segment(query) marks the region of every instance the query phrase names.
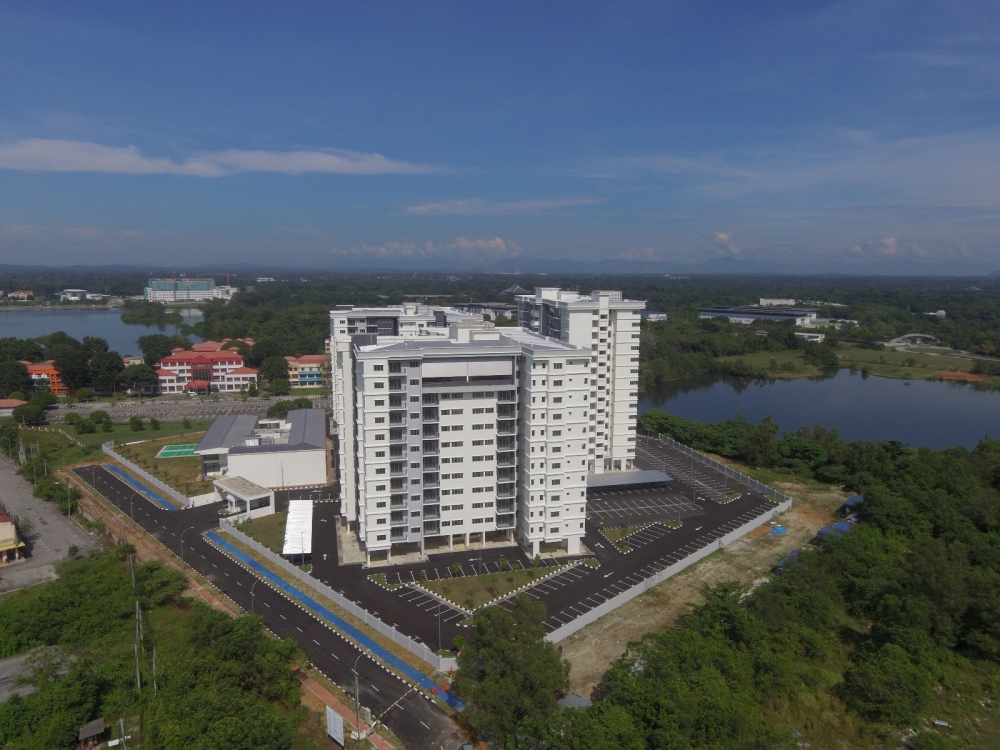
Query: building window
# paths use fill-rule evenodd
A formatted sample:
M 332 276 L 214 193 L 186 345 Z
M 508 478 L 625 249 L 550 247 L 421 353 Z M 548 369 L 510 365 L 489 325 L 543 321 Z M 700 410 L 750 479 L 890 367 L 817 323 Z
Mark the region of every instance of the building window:
M 384 365 L 380 364 L 377 364 L 373 366 L 373 371 L 378 372 L 380 372 L 384 370 Z
M 376 503 L 376 507 L 379 508 L 385 508 L 387 504 L 385 501 L 381 501 Z
M 376 520 L 376 524 L 379 525 L 385 525 L 388 519 L 384 518 L 379 518 L 377 519 Z
M 376 538 L 377 541 L 385 541 L 386 537 L 386 535 L 382 534 L 381 535 L 377 535 Z
M 385 417 L 375 417 L 374 421 L 375 421 L 376 424 L 384 424 L 385 422 Z
M 376 475 L 382 475 L 386 473 L 386 469 L 383 467 L 376 469 Z
M 374 384 L 374 388 L 379 389 L 384 389 L 385 385 L 384 382 L 375 382 Z
M 382 484 L 384 485 L 376 485 L 376 488 L 375 488 L 377 492 L 385 491 L 386 487 L 386 485 Z
M 374 439 L 384 441 L 385 439 L 385 435 L 383 434 L 376 434 Z

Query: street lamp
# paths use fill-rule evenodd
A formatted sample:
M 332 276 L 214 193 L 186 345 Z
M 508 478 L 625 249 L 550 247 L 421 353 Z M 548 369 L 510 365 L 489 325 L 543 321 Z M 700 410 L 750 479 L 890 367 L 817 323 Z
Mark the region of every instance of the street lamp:
M 300 531 L 300 566 L 304 564 L 304 531 Z
M 182 564 L 184 563 L 183 534 L 187 531 L 194 527 L 189 526 L 182 531 L 180 535 L 180 549 Z
M 360 739 L 362 735 L 360 716 L 359 689 L 359 676 L 357 670 L 357 664 L 361 657 L 365 655 L 363 650 L 357 658 L 352 669 L 355 679 L 355 696 L 356 718 L 356 727 L 357 737 Z
M 254 603 L 254 593 L 253 588 L 259 583 L 261 579 L 257 578 L 252 585 L 250 589 L 251 601 L 251 606 L 252 614 L 255 614 Z
M 438 644 L 439 650 L 443 650 L 442 640 L 441 633 L 441 612 L 442 604 L 440 601 L 437 612 L 438 638 Z

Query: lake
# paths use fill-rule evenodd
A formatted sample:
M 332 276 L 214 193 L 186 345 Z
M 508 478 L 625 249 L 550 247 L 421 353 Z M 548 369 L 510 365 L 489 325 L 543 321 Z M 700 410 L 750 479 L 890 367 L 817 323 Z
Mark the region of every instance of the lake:
M 62 331 L 79 340 L 86 336 L 100 337 L 107 340 L 111 349 L 123 355 L 140 353 L 136 342 L 139 336 L 160 332 L 172 335 L 179 332 L 179 326 L 168 325 L 163 327 L 125 324 L 120 319 L 121 311 L 116 309 L 66 309 L 53 308 L 28 310 L 6 309 L 0 310 L 0 337 L 32 338 Z M 181 309 L 185 322 L 191 325 L 203 319 L 199 309 Z M 200 341 L 197 337 L 191 336 L 192 341 Z
M 761 383 L 712 378 L 687 380 L 655 393 L 644 393 L 639 402 L 639 411 L 656 408 L 690 419 L 706 422 L 718 422 L 742 415 L 754 423 L 769 414 L 783 431 L 794 432 L 799 426 L 819 424 L 838 429 L 844 440 L 898 440 L 912 445 L 941 449 L 958 445 L 973 447 L 983 436 L 1000 437 L 1000 391 L 990 391 L 948 382 L 907 381 L 854 374 L 843 368 L 835 376 L 819 379 L 804 378 Z

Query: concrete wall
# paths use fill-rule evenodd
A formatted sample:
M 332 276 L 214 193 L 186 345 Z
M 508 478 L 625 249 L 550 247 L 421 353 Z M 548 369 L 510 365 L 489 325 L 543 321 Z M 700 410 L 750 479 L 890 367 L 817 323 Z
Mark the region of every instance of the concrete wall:
M 258 452 L 247 454 L 229 454 L 228 459 L 228 475 L 242 477 L 258 485 L 269 488 L 304 486 L 322 486 L 327 484 L 326 452 L 325 448 L 310 450 L 266 453 Z

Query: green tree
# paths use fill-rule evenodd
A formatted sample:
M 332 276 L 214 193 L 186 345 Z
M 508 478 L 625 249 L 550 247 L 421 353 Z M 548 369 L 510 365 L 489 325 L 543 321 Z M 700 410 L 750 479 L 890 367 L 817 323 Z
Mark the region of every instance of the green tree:
M 145 364 L 131 365 L 127 367 L 121 372 L 120 379 L 131 391 L 140 390 L 145 387 L 153 385 L 158 382 L 158 377 L 156 373 L 152 368 Z
M 30 383 L 30 378 L 28 374 L 27 367 L 19 361 L 12 359 L 0 360 L 0 398 L 10 398 L 14 392 L 23 392 L 28 390 Z
M 479 732 L 487 735 L 501 747 L 505 747 L 517 733 L 520 725 L 526 721 L 544 722 L 558 710 L 557 699 L 568 687 L 569 666 L 552 644 L 544 640 L 545 630 L 542 623 L 546 615 L 545 605 L 526 596 L 517 596 L 513 611 L 491 606 L 477 615 L 467 642 L 459 657 L 459 669 L 455 676 L 454 686 L 457 693 L 469 706 L 461 718 Z
M 142 418 L 134 414 L 129 420 L 128 424 L 129 424 L 131 431 L 135 432 L 139 432 L 145 430 L 144 424 Z
M 265 359 L 260 365 L 258 371 L 259 378 L 266 381 L 271 382 L 277 379 L 283 379 L 287 381 L 289 377 L 289 366 L 287 360 L 283 357 L 277 356 L 273 356 Z
M 110 421 L 110 415 L 107 411 L 101 410 L 95 410 L 89 413 L 88 418 L 95 423 L 99 423 L 105 421 Z
M 930 677 L 925 671 L 913 665 L 908 654 L 897 645 L 885 644 L 876 654 L 860 656 L 857 665 L 845 673 L 841 693 L 846 704 L 858 714 L 875 721 L 884 721 L 896 724 L 908 724 L 916 722 L 920 711 L 925 708 L 930 699 Z
M 90 365 L 93 384 L 96 391 L 103 395 L 109 395 L 115 392 L 119 383 L 121 374 L 125 367 L 122 357 L 116 352 L 112 351 L 104 351 L 93 354 Z
M 14 408 L 12 412 L 12 416 L 15 421 L 20 424 L 37 425 L 45 422 L 45 410 L 33 403 L 26 403 Z
M 147 365 L 154 366 L 164 357 L 168 356 L 174 348 L 190 348 L 191 344 L 190 340 L 181 336 L 170 336 L 163 334 L 148 334 L 138 338 L 137 343 Z
M 34 393 L 29 400 L 30 403 L 44 409 L 57 403 L 58 403 L 58 398 L 54 394 L 47 390 L 39 390 Z
M 270 382 L 270 389 L 273 394 L 278 396 L 287 395 L 290 391 L 290 386 L 288 380 L 280 378 L 278 378 Z
M 92 356 L 93 356 L 99 353 L 107 353 L 109 350 L 109 345 L 106 339 L 97 337 L 85 336 L 82 341 L 82 348 L 88 352 Z
M 77 390 L 75 396 L 78 401 L 86 403 L 94 399 L 95 394 L 93 390 L 89 388 L 84 387 Z
M 149 420 L 150 428 L 154 431 L 160 431 L 161 427 L 159 420 L 155 418 L 151 417 Z
M 89 356 L 87 352 L 81 349 L 72 349 L 68 347 L 60 347 L 54 357 L 53 365 L 59 373 L 60 378 L 70 391 L 75 391 L 89 384 L 90 378 Z

